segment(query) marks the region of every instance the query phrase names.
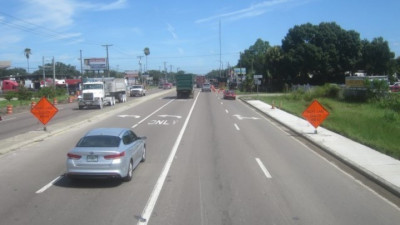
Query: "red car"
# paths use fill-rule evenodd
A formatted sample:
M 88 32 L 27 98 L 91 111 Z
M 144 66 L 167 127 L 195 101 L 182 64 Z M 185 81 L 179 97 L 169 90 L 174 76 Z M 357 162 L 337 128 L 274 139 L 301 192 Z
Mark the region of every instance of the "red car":
M 390 86 L 391 93 L 392 92 L 400 92 L 400 82 L 395 82 L 394 84 Z
M 164 83 L 163 85 L 163 89 L 171 89 L 172 88 L 172 84 L 170 83 Z
M 231 99 L 235 100 L 236 99 L 236 95 L 234 91 L 232 90 L 225 90 L 223 93 L 223 98 L 226 99 Z

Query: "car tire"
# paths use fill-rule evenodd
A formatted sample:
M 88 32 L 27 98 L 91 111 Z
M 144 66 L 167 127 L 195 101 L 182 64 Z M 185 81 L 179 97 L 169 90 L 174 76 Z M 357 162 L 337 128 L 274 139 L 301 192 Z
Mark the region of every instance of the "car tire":
M 127 174 L 123 179 L 123 180 L 127 182 L 131 180 L 133 175 L 133 162 L 131 159 L 130 161 Z
M 145 162 L 146 158 L 146 146 L 144 146 L 143 151 L 142 157 L 140 162 Z

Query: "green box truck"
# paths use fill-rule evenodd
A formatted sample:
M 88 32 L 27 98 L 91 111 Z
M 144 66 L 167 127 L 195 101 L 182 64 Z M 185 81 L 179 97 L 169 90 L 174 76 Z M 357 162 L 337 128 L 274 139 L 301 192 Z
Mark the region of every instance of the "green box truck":
M 176 84 L 177 98 L 193 98 L 194 79 L 192 75 L 186 74 L 180 74 L 176 75 Z

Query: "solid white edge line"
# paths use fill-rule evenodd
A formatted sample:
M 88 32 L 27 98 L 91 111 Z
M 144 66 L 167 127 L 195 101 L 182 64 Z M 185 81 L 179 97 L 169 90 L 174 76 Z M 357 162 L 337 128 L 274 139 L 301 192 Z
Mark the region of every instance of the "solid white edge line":
M 400 211 L 400 207 L 399 207 L 388 199 L 377 192 L 354 177 L 354 176 L 347 172 L 342 169 L 335 164 L 319 154 L 310 148 L 299 140 L 292 136 L 292 140 L 296 141 L 307 149 L 312 153 L 329 164 L 330 165 L 335 168 L 342 173 L 347 176 L 355 182 L 357 183 L 368 190 L 376 196 L 384 201 L 393 207 L 397 210 Z M 281 131 L 286 134 L 290 136 L 291 135 L 273 122 L 274 120 L 269 118 L 266 115 L 259 112 L 247 104 L 241 101 L 240 100 L 241 103 L 249 108 L 262 117 L 266 121 L 273 125 L 273 126 Z
M 263 172 L 266 177 L 270 179 L 272 178 L 271 174 L 270 174 L 262 162 L 259 158 L 255 158 L 255 159 Z
M 42 193 L 52 186 L 52 185 L 60 179 L 61 179 L 62 176 L 59 176 L 53 180 L 49 183 L 37 191 L 36 190 L 36 194 L 38 194 Z
M 138 222 L 137 224 L 139 225 L 144 224 L 148 224 L 149 221 L 154 208 L 162 189 L 163 185 L 164 184 L 170 168 L 174 159 L 179 145 L 181 141 L 192 113 L 195 105 L 199 96 L 200 92 L 199 92 L 191 108 L 183 126 L 173 147 L 161 173 L 151 194 L 142 213 L 141 218 Z
M 140 121 L 136 124 L 131 127 L 131 128 L 135 128 L 136 127 L 146 120 L 151 116 L 155 114 L 155 113 L 159 111 L 163 108 L 169 104 L 176 99 L 172 99 L 174 100 L 171 100 L 156 110 L 152 113 L 150 114 L 146 117 Z
M 234 125 L 237 131 L 238 130 L 239 132 L 240 128 L 239 127 L 235 122 Z

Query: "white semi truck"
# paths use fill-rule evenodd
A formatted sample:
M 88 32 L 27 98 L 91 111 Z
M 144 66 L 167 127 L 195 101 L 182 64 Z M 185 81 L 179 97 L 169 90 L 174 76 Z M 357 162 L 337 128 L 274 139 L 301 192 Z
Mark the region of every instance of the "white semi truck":
M 78 108 L 82 109 L 86 107 L 96 107 L 102 109 L 104 105 L 115 105 L 116 101 L 122 103 L 127 101 L 127 83 L 125 79 L 121 78 L 92 78 L 85 81 L 82 86 L 82 93 L 80 98 L 78 102 Z

